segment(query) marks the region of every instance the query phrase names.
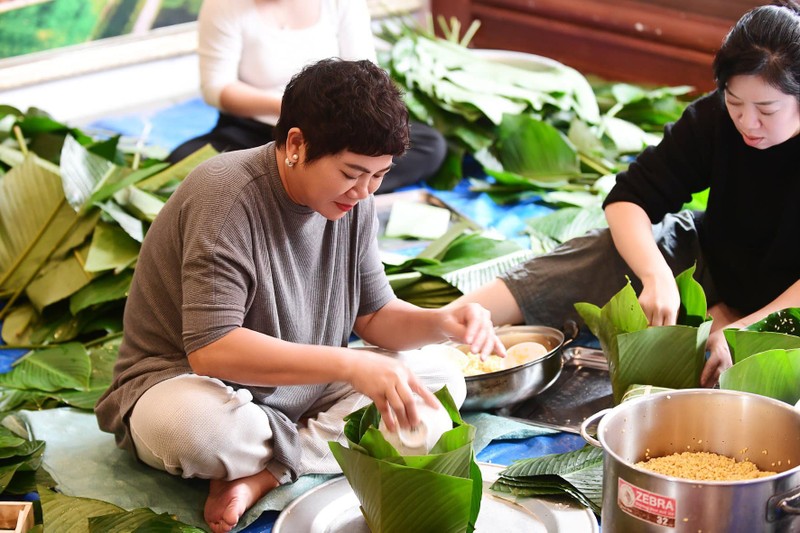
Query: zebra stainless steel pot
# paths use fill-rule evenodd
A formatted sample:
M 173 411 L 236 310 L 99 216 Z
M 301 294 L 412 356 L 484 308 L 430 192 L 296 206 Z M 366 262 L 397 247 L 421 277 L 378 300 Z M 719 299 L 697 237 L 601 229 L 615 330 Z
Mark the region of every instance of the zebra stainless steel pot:
M 581 426 L 581 433 L 590 443 L 604 449 L 602 525 L 603 532 L 687 533 L 732 532 L 785 533 L 800 531 L 800 413 L 789 404 L 758 395 L 734 391 L 701 389 L 685 389 L 654 394 L 633 399 L 589 417 Z M 686 451 L 707 451 L 740 460 L 747 459 L 763 471 L 775 471 L 774 475 L 755 479 L 736 481 L 696 481 L 663 475 L 637 467 L 635 463 L 649 457 L 658 457 Z M 587 430 L 600 418 L 596 440 Z

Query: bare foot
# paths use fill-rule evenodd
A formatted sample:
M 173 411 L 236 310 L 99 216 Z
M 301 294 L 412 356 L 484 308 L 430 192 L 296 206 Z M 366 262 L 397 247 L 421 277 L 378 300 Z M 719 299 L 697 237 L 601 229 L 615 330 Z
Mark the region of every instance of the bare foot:
M 204 518 L 209 525 L 213 533 L 226 533 L 233 529 L 243 514 L 262 497 L 271 490 L 278 486 L 278 481 L 267 469 L 252 476 L 229 481 L 225 480 L 211 480 L 208 497 L 205 504 L 204 513 Z

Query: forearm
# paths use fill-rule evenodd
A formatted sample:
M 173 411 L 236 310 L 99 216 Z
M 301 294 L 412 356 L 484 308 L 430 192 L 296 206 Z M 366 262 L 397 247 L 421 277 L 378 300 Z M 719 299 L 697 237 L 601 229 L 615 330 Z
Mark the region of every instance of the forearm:
M 245 117 L 253 117 L 263 115 L 280 115 L 281 95 L 253 87 L 240 81 L 227 84 L 220 94 L 220 105 L 222 110 L 228 113 Z
M 672 278 L 672 273 L 656 244 L 652 234 L 652 225 L 645 211 L 637 205 L 629 202 L 618 202 L 608 205 L 605 209 L 605 214 L 616 249 L 627 264 L 638 278 L 644 282 L 665 277 Z
M 521 324 L 525 321 L 522 310 L 504 281 L 496 279 L 471 292 L 460 297 L 445 307 L 450 308 L 470 302 L 479 304 L 486 308 L 491 314 L 492 322 L 497 326 L 512 324 Z
M 421 308 L 399 299 L 394 299 L 376 312 L 365 316 L 359 317 L 356 322 L 355 331 L 365 342 L 391 350 L 403 350 L 417 348 L 423 345 L 441 342 L 447 340 L 447 336 L 441 325 L 443 319 L 442 312 L 438 310 Z
M 724 328 L 743 328 L 761 320 L 771 314 L 780 310 L 792 307 L 800 307 L 800 280 L 798 280 L 776 298 L 765 306 L 750 314 L 739 318 L 733 316 L 721 317 L 717 314 L 711 313 L 716 322 L 718 318 L 722 318 L 721 323 L 715 323 L 715 329 Z
M 189 363 L 195 373 L 245 385 L 260 386 L 270 386 L 324 383 L 336 381 L 349 381 L 355 356 L 354 352 L 344 348 L 293 343 L 285 341 L 244 328 L 237 328 L 218 340 L 188 355 Z

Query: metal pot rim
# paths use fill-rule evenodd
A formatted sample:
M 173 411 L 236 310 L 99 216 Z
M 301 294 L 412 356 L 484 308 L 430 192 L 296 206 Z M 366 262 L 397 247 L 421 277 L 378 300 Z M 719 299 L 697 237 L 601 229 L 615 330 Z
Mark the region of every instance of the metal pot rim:
M 695 486 L 699 485 L 718 486 L 739 486 L 751 484 L 758 484 L 800 472 L 800 464 L 790 469 L 778 472 L 774 475 L 759 478 L 728 481 L 694 480 L 670 476 L 638 467 L 633 463 L 625 459 L 607 445 L 604 435 L 605 426 L 610 423 L 613 418 L 623 416 L 638 403 L 640 403 L 671 396 L 703 396 L 720 395 L 752 398 L 757 401 L 773 405 L 777 408 L 791 410 L 800 420 L 800 413 L 792 406 L 784 402 L 758 394 L 731 390 L 694 388 L 690 389 L 677 389 L 673 391 L 663 391 L 630 399 L 608 410 L 598 424 L 597 436 L 603 450 L 621 464 L 637 471 L 666 481 Z

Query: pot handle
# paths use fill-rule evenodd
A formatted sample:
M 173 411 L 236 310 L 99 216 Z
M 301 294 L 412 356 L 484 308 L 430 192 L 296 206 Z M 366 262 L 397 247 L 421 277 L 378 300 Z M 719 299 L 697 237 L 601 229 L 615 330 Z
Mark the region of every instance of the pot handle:
M 778 504 L 778 508 L 785 513 L 788 514 L 796 515 L 800 514 L 800 492 L 796 492 L 796 493 L 792 495 L 781 500 Z
M 567 319 L 563 325 L 562 330 L 565 336 L 565 339 L 561 346 L 562 348 L 572 343 L 576 339 L 580 332 L 580 328 L 578 327 L 577 322 L 571 319 Z
M 601 418 L 611 410 L 611 407 L 597 412 L 589 416 L 581 423 L 580 430 L 581 436 L 591 445 L 598 448 L 602 448 L 602 444 L 595 438 L 588 433 L 588 428 L 594 424 L 597 419 Z
M 775 496 L 768 501 L 767 510 L 767 520 L 771 522 L 784 518 L 787 515 L 800 515 L 800 486 L 783 493 Z

